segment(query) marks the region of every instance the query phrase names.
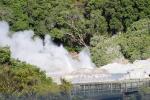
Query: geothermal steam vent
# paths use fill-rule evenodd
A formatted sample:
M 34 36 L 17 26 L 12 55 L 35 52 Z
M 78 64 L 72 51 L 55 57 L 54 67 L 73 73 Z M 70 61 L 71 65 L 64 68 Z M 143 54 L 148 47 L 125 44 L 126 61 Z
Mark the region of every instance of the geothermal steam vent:
M 11 51 L 11 57 L 17 59 L 21 60 L 19 61 L 24 61 L 30 64 L 35 65 L 42 70 L 46 72 L 47 76 L 50 76 L 58 82 L 60 78 L 64 78 L 73 83 L 79 83 L 107 81 L 121 80 L 130 79 L 141 78 L 145 78 L 149 77 L 150 71 L 150 59 L 146 60 L 136 61 L 132 64 L 124 64 L 114 63 L 103 66 L 100 68 L 95 68 L 95 67 L 90 58 L 90 54 L 88 49 L 83 49 L 79 54 L 78 59 L 73 59 L 69 53 L 62 45 L 60 46 L 55 45 L 52 41 L 49 35 L 45 36 L 45 44 L 43 47 L 43 42 L 40 38 L 36 37 L 33 37 L 34 33 L 33 31 L 29 30 L 22 31 L 16 32 L 12 32 L 9 30 L 9 26 L 6 22 L 2 21 L 0 23 L 0 47 L 4 47 L 9 46 Z

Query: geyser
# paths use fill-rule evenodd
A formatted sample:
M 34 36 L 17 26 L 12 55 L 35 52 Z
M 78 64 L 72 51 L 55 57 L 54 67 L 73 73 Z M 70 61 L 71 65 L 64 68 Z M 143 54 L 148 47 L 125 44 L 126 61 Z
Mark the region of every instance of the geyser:
M 11 53 L 11 57 L 17 59 L 21 60 L 19 61 L 24 61 L 30 64 L 35 65 L 40 68 L 40 69 L 45 71 L 47 75 L 59 74 L 72 72 L 73 71 L 77 69 L 84 68 L 90 68 L 90 69 L 94 67 L 94 65 L 91 60 L 89 51 L 87 49 L 83 49 L 79 54 L 79 59 L 74 59 L 70 56 L 68 52 L 62 45 L 60 46 L 55 45 L 52 41 L 50 36 L 48 35 L 45 36 L 45 41 L 44 39 L 45 44 L 43 47 L 43 42 L 40 38 L 36 37 L 33 38 L 34 33 L 32 30 L 28 30 L 17 32 L 10 32 L 8 23 L 4 21 L 1 21 L 0 24 L 0 45 L 1 47 L 8 46 L 10 47 Z
M 47 76 L 51 76 L 57 82 L 59 82 L 60 77 L 65 78 L 69 80 L 73 83 L 84 82 L 93 82 L 121 80 L 127 79 L 144 78 L 149 78 L 150 72 L 150 59 L 144 60 L 138 60 L 131 64 L 132 63 L 125 64 L 113 63 L 103 66 L 100 68 L 94 68 L 95 66 L 92 62 L 90 58 L 90 53 L 88 49 L 86 48 L 81 51 L 78 56 L 78 59 L 73 59 L 71 55 L 69 53 L 62 45 L 60 46 L 55 45 L 52 41 L 50 36 L 48 35 L 45 36 L 45 40 L 44 41 L 45 45 L 43 45 L 43 41 L 39 38 L 37 37 L 33 37 L 34 33 L 32 30 L 28 30 L 17 32 L 10 32 L 8 23 L 4 21 L 0 21 L 0 47 L 4 47 L 6 46 L 10 47 L 11 53 L 11 57 L 13 58 L 21 60 L 19 61 L 24 61 L 30 64 L 35 65 L 42 70 L 46 72 Z

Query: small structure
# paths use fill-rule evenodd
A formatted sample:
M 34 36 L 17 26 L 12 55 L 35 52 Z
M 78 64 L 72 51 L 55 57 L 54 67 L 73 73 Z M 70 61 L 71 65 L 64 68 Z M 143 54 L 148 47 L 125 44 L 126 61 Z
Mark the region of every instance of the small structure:
M 117 96 L 124 97 L 121 95 L 124 95 L 132 93 L 138 93 L 139 89 L 142 87 L 150 87 L 150 80 L 149 76 L 145 70 L 146 69 L 142 69 L 138 68 L 134 70 L 130 70 L 125 73 L 110 73 L 106 70 L 101 68 L 87 69 L 83 68 L 85 69 L 80 69 L 73 72 L 62 77 L 69 81 L 73 84 L 73 87 L 71 91 L 71 97 L 79 97 L 90 98 L 98 96 L 98 98 L 103 97 L 109 97 L 119 95 Z
M 123 95 L 126 95 L 132 93 L 138 93 L 139 89 L 142 87 L 149 87 L 150 85 L 150 78 L 146 79 L 144 79 L 126 80 L 110 81 L 106 82 L 99 82 L 83 83 L 77 83 L 73 85 L 73 90 L 72 88 L 71 95 L 72 97 L 77 96 L 79 97 L 90 98 L 98 96 L 99 98 L 102 97 L 109 97 L 113 96 L 112 97 L 117 95 L 121 97 L 123 97 Z

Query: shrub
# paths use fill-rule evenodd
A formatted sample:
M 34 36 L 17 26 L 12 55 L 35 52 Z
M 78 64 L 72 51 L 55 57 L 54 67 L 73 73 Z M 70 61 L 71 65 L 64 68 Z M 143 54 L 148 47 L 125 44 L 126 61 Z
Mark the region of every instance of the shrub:
M 128 28 L 128 32 L 119 34 L 116 35 L 108 38 L 108 37 L 101 36 L 97 36 L 95 35 L 91 40 L 91 48 L 92 58 L 94 62 L 98 66 L 104 65 L 112 62 L 116 59 L 126 58 L 127 59 L 132 62 L 138 59 L 146 59 L 150 57 L 150 43 L 149 24 L 148 24 L 150 21 L 149 19 L 142 19 L 132 24 L 130 28 Z
M 138 60 L 142 59 L 146 59 L 150 57 L 150 35 L 146 34 L 137 33 L 131 32 L 133 33 L 125 34 L 121 35 L 119 39 L 118 43 L 121 47 L 121 52 L 123 53 L 124 57 L 128 59 L 132 62 L 135 60 L 140 59 Z
M 94 62 L 97 66 L 100 66 L 113 62 L 114 60 L 123 58 L 123 56 L 121 52 L 120 51 L 121 49 L 119 45 L 118 45 L 116 40 L 117 40 L 116 38 L 118 37 L 115 36 L 111 38 L 102 37 L 104 38 L 100 37 L 101 39 L 99 40 L 100 42 L 97 41 L 97 44 L 96 46 L 91 48 L 92 56 L 92 58 Z M 95 44 L 96 44 L 96 43 L 92 43 Z M 95 39 L 97 39 L 96 37 Z
M 10 60 L 10 50 L 7 48 L 0 48 L 0 62 L 1 64 L 8 63 Z

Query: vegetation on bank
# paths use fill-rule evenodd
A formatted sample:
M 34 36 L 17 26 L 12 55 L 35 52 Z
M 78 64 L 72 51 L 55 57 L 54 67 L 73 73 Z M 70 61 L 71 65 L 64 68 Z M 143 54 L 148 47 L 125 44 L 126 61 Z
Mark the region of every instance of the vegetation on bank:
M 70 90 L 71 86 L 72 85 L 64 80 L 62 80 L 62 84 L 60 85 L 55 84 L 50 77 L 46 77 L 45 72 L 41 71 L 36 67 L 17 60 L 11 59 L 10 57 L 10 53 L 9 48 L 0 48 L 0 97 L 2 93 L 4 95 L 8 94 L 10 96 L 14 96 L 19 97 L 24 96 L 29 97 L 41 95 L 45 96 L 50 95 L 48 96 L 63 95 L 67 95 Z

